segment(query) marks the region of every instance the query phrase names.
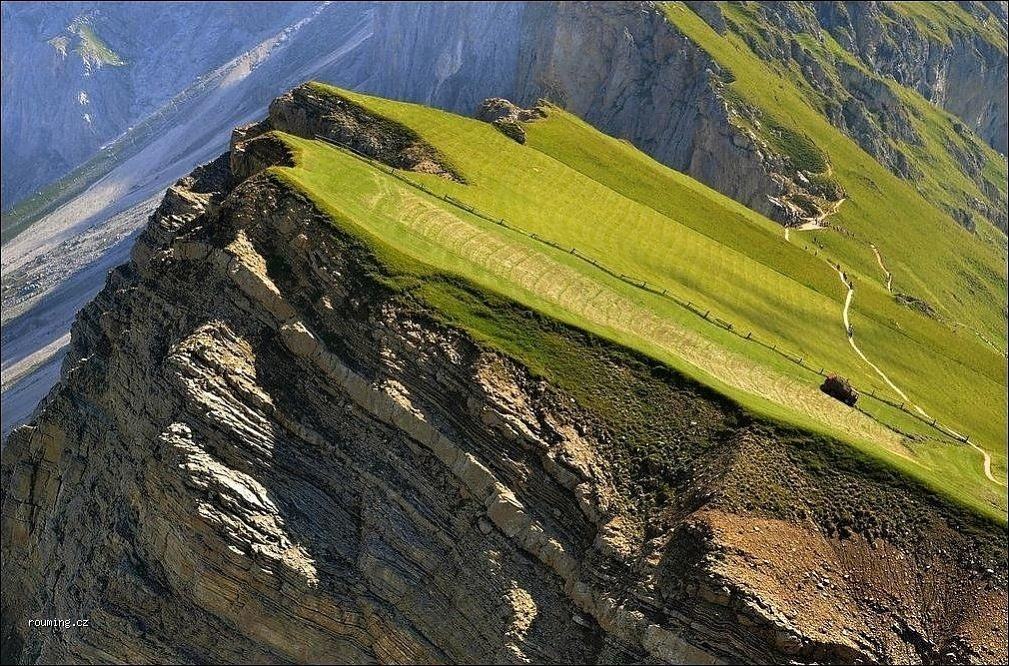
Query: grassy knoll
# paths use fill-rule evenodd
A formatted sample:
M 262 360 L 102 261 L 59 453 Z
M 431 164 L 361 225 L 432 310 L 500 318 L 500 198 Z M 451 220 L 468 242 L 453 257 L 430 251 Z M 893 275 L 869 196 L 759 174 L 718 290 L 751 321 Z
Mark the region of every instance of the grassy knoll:
M 430 194 L 343 150 L 321 142 L 280 135 L 295 149 L 298 167 L 275 169 L 277 175 L 307 192 L 343 228 L 369 241 L 397 283 L 412 289 L 459 325 L 548 375 L 556 356 L 484 303 L 497 297 L 639 351 L 703 382 L 756 413 L 845 440 L 862 452 L 903 470 L 961 502 L 993 516 L 1004 516 L 1005 495 L 982 478 L 977 451 L 950 442 L 931 428 L 885 404 L 865 399 L 866 414 L 848 409 L 818 392 L 819 374 L 772 350 L 785 347 L 808 365 L 840 371 L 865 387 L 881 384 L 848 348 L 840 318 L 845 288 L 822 258 L 785 239 L 779 226 L 556 108 L 547 119 L 528 125 L 528 145 L 518 145 L 487 124 L 421 106 L 378 99 L 318 85 L 320 91 L 344 96 L 391 120 L 406 125 L 444 154 L 468 181 L 464 185 L 421 173 L 405 177 L 430 189 Z M 920 358 L 930 357 L 961 386 L 974 386 L 994 374 L 995 353 L 978 342 L 964 350 L 936 348 L 929 322 L 915 322 L 898 344 L 920 347 Z M 924 319 L 903 306 L 891 305 L 878 322 L 874 311 L 863 312 L 866 347 L 891 320 Z M 692 303 L 692 310 L 595 267 L 587 257 Z M 445 194 L 537 237 L 498 225 L 443 199 Z M 977 405 L 971 408 L 975 419 L 991 421 L 996 432 L 999 420 Z M 734 324 L 730 332 L 698 314 L 709 313 Z M 891 428 L 920 436 L 909 441 Z M 745 332 L 763 341 L 767 346 L 745 339 Z M 1003 452 L 995 467 L 1005 468 Z M 923 400 L 938 416 L 941 409 Z

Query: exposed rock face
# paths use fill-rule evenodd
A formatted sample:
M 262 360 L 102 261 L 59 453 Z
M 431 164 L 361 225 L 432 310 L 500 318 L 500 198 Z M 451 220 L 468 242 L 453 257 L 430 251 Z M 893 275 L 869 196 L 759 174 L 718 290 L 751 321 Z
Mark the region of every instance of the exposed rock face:
M 307 138 L 321 138 L 347 147 L 357 152 L 402 169 L 430 173 L 461 182 L 460 178 L 432 146 L 424 142 L 409 128 L 369 113 L 348 99 L 320 94 L 310 85 L 303 85 L 279 97 L 270 105 L 268 122 L 271 127 Z
M 533 121 L 545 117 L 545 112 L 539 106 L 531 109 L 523 109 L 502 98 L 489 98 L 482 102 L 476 113 L 476 118 L 493 125 L 500 131 L 520 144 L 525 144 L 525 132 L 520 123 Z
M 738 132 L 730 123 L 728 107 L 722 95 L 723 71 L 704 51 L 673 29 L 659 10 L 637 3 L 545 3 L 528 7 L 526 14 L 527 47 L 519 64 L 516 101 L 527 106 L 542 96 L 565 107 L 604 131 L 631 142 L 660 161 L 690 175 L 766 215 L 782 218 L 782 210 L 767 198 L 784 194 L 783 186 L 771 175 L 775 165 L 764 165 L 765 155 L 752 137 Z
M 230 173 L 236 180 L 244 180 L 272 166 L 294 166 L 293 158 L 286 144 L 268 133 L 270 129 L 269 123 L 258 123 L 254 125 L 237 128 L 233 134 L 229 153 Z
M 2 629 L 4 661 L 584 662 L 589 663 L 748 661 L 1005 661 L 1005 531 L 840 458 L 812 466 L 833 444 L 759 424 L 692 383 L 569 330 L 566 334 L 582 363 L 599 363 L 598 382 L 616 401 L 601 412 L 436 318 L 419 298 L 385 285 L 371 252 L 262 167 L 272 150 L 262 124 L 236 133 L 233 150 L 172 187 L 134 249 L 132 262 L 118 269 L 76 322 L 62 379 L 33 423 L 15 430 L 3 452 Z M 296 118 L 310 133 L 325 128 L 325 112 L 295 95 L 280 103 L 296 105 L 268 122 L 278 130 L 278 118 Z M 48 617 L 89 619 L 88 628 L 36 631 L 27 622 Z M 374 139 L 380 118 L 358 118 L 364 141 Z M 628 447 L 631 440 L 659 444 L 648 457 Z
M 946 40 L 931 38 L 887 3 L 871 2 L 826 2 L 812 4 L 822 24 L 844 48 L 857 55 L 879 73 L 891 76 L 901 84 L 915 89 L 927 99 L 959 117 L 991 146 L 1003 154 L 1007 154 L 1007 81 L 1009 73 L 1005 50 L 975 32 L 949 31 Z M 1006 2 L 969 2 L 960 4 L 983 24 L 1004 35 L 1006 30 Z

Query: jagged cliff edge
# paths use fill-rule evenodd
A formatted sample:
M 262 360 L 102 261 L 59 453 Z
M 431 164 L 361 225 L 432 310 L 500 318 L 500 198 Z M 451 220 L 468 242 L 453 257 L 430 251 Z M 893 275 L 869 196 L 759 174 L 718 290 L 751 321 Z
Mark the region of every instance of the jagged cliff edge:
M 31 423 L 14 431 L 3 453 L 3 660 L 509 662 L 896 661 L 1005 660 L 1006 581 L 998 560 L 1007 550 L 1004 530 L 837 458 L 825 470 L 817 463 L 833 444 L 757 422 L 709 392 L 629 354 L 534 318 L 526 325 L 564 336 L 581 362 L 599 366 L 598 383 L 615 402 L 608 411 L 547 381 L 444 321 L 421 300 L 390 288 L 373 253 L 265 168 L 293 159 L 267 131 L 329 136 L 397 167 L 449 173 L 433 153 L 348 104 L 301 88 L 273 102 L 268 121 L 235 132 L 231 151 L 172 186 L 126 264 L 112 273 L 104 290 L 78 317 L 62 379 Z M 29 619 L 87 617 L 88 629 L 33 631 Z M 660 444 L 646 460 L 631 446 L 644 440 Z

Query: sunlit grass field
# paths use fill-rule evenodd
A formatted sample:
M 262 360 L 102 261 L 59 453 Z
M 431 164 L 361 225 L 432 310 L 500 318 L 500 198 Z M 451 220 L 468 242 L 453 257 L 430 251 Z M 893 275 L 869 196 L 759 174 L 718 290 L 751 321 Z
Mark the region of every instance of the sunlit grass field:
M 815 249 L 810 234 L 793 234 L 789 243 L 780 226 L 554 107 L 545 119 L 526 125 L 528 143 L 520 145 L 485 123 L 425 107 L 355 94 L 319 85 L 316 90 L 340 96 L 410 128 L 440 151 L 465 178 L 466 185 L 419 173 L 400 174 L 430 190 L 419 190 L 379 167 L 327 143 L 280 135 L 295 151 L 297 167 L 274 169 L 275 174 L 309 194 L 337 225 L 367 241 L 397 279 L 459 325 L 548 375 L 552 360 L 513 328 L 496 321 L 493 309 L 474 308 L 457 285 L 499 297 L 646 354 L 719 391 L 756 414 L 832 436 L 912 476 L 961 503 L 1005 521 L 1005 491 L 983 477 L 980 454 L 892 406 L 866 398 L 859 402 L 866 413 L 850 409 L 818 391 L 821 378 L 811 367 L 845 375 L 858 386 L 897 403 L 901 402 L 850 349 L 841 320 L 845 289 L 826 259 L 842 261 L 857 284 L 853 318 L 860 346 L 918 404 L 992 453 L 996 475 L 1005 470 L 1003 358 L 975 337 L 961 334 L 892 301 L 872 252 L 816 231 L 827 250 Z M 906 266 L 922 272 L 914 256 L 915 244 L 898 242 L 906 227 L 872 236 L 897 279 L 908 280 Z M 881 203 L 845 182 L 850 194 L 840 213 L 865 230 L 883 227 L 888 217 L 868 218 L 870 208 Z M 929 233 L 958 233 L 928 206 L 904 192 L 900 195 Z M 886 176 L 861 164 L 873 161 L 852 145 L 843 147 L 858 164 L 838 171 L 841 178 L 869 175 L 889 187 Z M 635 279 L 692 305 L 691 309 L 634 285 Z M 514 228 L 506 228 L 443 199 L 444 194 Z M 946 275 L 912 278 L 941 291 Z M 593 265 L 589 258 L 630 279 L 622 279 Z M 732 324 L 732 331 L 713 323 L 716 318 Z M 804 360 L 802 366 L 776 350 Z M 991 261 L 979 251 L 974 260 Z

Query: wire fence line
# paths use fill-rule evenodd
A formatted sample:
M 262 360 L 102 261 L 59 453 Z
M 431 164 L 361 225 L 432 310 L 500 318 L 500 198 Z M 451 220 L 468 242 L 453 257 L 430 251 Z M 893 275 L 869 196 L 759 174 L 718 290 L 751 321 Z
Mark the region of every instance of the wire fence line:
M 576 257 L 601 271 L 638 289 L 675 303 L 708 322 L 744 340 L 761 346 L 781 356 L 787 360 L 821 377 L 827 376 L 826 365 L 812 364 L 803 356 L 789 351 L 775 342 L 768 342 L 760 339 L 749 330 L 744 335 L 741 329 L 732 323 L 713 314 L 711 310 L 670 293 L 668 289 L 649 283 L 645 280 L 619 272 L 574 247 L 566 247 L 513 224 L 502 218 L 492 216 L 448 194 L 439 194 L 423 184 L 405 176 L 401 171 L 375 159 L 347 145 L 321 135 L 314 135 L 320 140 L 344 150 L 355 157 L 412 187 L 482 219 L 527 237 L 537 242 Z M 944 426 L 935 419 L 925 418 L 910 408 L 907 403 L 894 401 L 882 395 L 877 395 L 877 387 L 867 390 L 851 385 L 860 395 L 897 409 L 927 426 L 950 438 L 965 443 L 969 443 L 969 435 L 961 435 Z M 857 410 L 891 430 L 905 436 L 911 435 L 855 405 Z

